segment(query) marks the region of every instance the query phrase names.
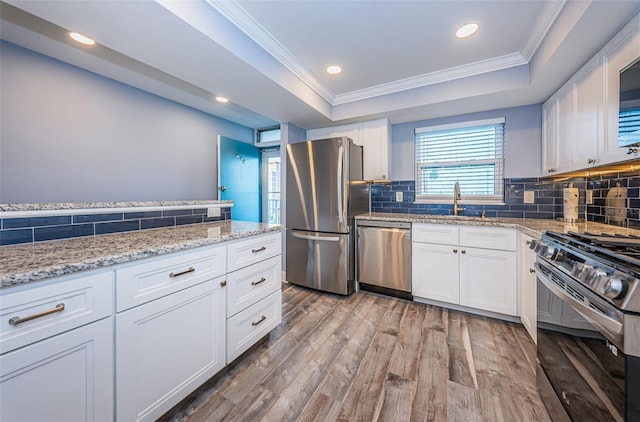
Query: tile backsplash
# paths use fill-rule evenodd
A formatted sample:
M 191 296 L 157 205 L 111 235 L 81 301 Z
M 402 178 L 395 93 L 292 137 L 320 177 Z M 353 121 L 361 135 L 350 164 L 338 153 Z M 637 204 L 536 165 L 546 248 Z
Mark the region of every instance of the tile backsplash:
M 585 210 L 587 220 L 611 224 L 619 224 L 640 229 L 640 172 L 630 172 L 612 173 L 594 176 L 550 179 L 542 178 L 513 178 L 505 180 L 505 199 L 502 205 L 476 205 L 464 203 L 464 196 L 462 206 L 467 209 L 461 215 L 478 216 L 483 210 L 487 217 L 501 217 L 555 219 L 562 218 L 564 213 L 563 200 L 563 189 L 571 185 L 579 190 L 579 218 L 585 218 Z M 441 204 L 415 203 L 415 182 L 411 180 L 375 183 L 371 187 L 371 212 L 448 215 L 452 213 L 452 200 Z M 626 189 L 625 210 L 620 210 L 615 214 L 613 209 L 606 204 L 606 196 L 619 185 Z M 534 203 L 524 204 L 525 191 L 533 191 Z M 593 196 L 593 204 L 586 205 L 586 190 L 590 190 Z M 626 215 L 618 222 L 613 219 L 611 215 L 618 215 L 624 211 Z M 403 192 L 403 201 L 396 202 L 396 192 Z
M 75 214 L 35 217 L 0 218 L 0 246 L 89 236 L 175 226 L 231 219 L 231 207 L 222 207 L 219 217 L 207 217 L 207 208 L 168 209 L 155 211 L 125 212 L 119 212 L 114 208 L 112 212 L 85 214 Z

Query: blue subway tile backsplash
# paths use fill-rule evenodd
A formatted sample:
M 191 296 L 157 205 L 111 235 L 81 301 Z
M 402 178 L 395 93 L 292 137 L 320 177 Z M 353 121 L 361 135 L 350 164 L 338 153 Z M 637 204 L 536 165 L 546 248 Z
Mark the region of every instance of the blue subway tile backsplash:
M 536 178 L 513 178 L 504 180 L 504 205 L 484 205 L 464 204 L 465 211 L 461 215 L 477 216 L 484 211 L 487 217 L 503 217 L 549 219 L 562 218 L 564 213 L 563 196 L 563 189 L 571 185 L 579 189 L 579 216 L 588 220 L 612 224 L 620 224 L 634 228 L 640 228 L 640 172 L 616 172 L 591 176 L 556 179 Z M 406 180 L 387 183 L 371 184 L 371 212 L 448 215 L 452 214 L 452 202 L 436 204 L 415 203 L 415 181 Z M 606 198 L 609 190 L 618 186 L 626 188 L 627 198 L 626 220 L 622 221 L 613 221 L 607 214 Z M 534 191 L 534 204 L 524 204 L 524 191 Z M 586 189 L 593 193 L 593 204 L 586 205 Z M 396 202 L 396 192 L 403 192 L 403 201 Z
M 207 217 L 207 208 L 186 209 L 158 211 L 120 212 L 93 214 L 73 214 L 57 216 L 18 218 L 0 218 L 0 246 L 98 235 L 133 231 L 188 224 L 193 224 L 227 220 L 231 219 L 231 207 L 222 207 L 219 217 Z

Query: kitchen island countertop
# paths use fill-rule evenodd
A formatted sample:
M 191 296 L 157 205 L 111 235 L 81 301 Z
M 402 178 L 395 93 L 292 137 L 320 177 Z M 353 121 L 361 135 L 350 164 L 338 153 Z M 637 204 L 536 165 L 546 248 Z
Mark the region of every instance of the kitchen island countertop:
M 281 230 L 281 226 L 250 222 L 227 220 L 228 221 L 188 225 L 123 233 L 24 244 L 0 247 L 0 288 L 4 288 L 50 278 L 166 254 L 260 234 Z
M 546 219 L 511 218 L 489 217 L 456 216 L 446 215 L 431 215 L 388 213 L 365 213 L 355 217 L 356 220 L 398 221 L 402 222 L 448 224 L 505 227 L 515 228 L 528 235 L 539 238 L 547 230 L 563 233 L 571 231 L 579 233 L 588 232 L 640 236 L 640 230 L 627 228 L 594 222 L 588 222 L 568 223 L 561 221 Z

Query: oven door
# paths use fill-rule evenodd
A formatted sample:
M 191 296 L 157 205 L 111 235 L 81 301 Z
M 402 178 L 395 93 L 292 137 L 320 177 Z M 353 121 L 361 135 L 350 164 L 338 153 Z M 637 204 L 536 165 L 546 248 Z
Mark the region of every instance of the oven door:
M 623 316 L 619 311 L 597 297 L 568 275 L 539 258 L 535 266 L 539 282 L 538 287 L 539 318 L 538 329 L 538 363 L 559 399 L 566 414 L 573 421 L 626 421 L 636 420 L 629 413 L 626 390 L 626 357 L 614 343 L 622 344 L 622 328 Z M 589 321 L 578 329 L 574 323 L 576 312 Z M 551 413 L 554 406 L 547 406 Z

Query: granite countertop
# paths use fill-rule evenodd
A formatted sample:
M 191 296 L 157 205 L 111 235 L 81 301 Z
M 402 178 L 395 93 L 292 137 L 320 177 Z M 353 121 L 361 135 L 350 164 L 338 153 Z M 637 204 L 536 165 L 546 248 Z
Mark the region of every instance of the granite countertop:
M 54 277 L 165 254 L 269 232 L 282 230 L 280 225 L 227 220 L 227 221 L 188 225 L 115 234 L 42 242 L 0 247 L 0 288 L 42 280 Z
M 507 218 L 485 217 L 487 218 L 464 216 L 437 215 L 402 214 L 389 213 L 366 213 L 354 217 L 359 220 L 398 221 L 405 222 L 426 223 L 487 226 L 508 227 L 515 228 L 528 235 L 539 238 L 544 232 L 549 230 L 564 233 L 571 231 L 580 233 L 588 232 L 640 236 L 640 230 L 632 229 L 593 222 L 567 223 L 560 221 L 545 219 Z
M 0 212 L 24 212 L 31 211 L 44 212 L 53 210 L 58 211 L 84 209 L 102 209 L 125 208 L 164 207 L 195 206 L 199 206 L 203 207 L 217 205 L 226 205 L 233 206 L 233 200 L 191 200 L 189 201 L 140 201 L 118 202 L 89 202 L 67 203 L 0 203 Z

